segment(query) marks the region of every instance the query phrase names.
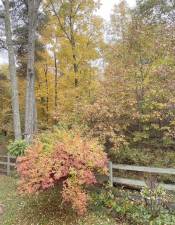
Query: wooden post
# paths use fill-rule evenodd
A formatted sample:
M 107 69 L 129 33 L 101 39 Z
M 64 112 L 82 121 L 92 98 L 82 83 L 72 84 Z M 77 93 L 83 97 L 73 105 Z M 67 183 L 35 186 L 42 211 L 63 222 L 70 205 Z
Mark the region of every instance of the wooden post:
M 113 166 L 111 160 L 109 163 L 109 181 L 111 186 L 113 187 Z
M 10 154 L 8 152 L 7 159 L 7 176 L 11 175 L 10 174 Z

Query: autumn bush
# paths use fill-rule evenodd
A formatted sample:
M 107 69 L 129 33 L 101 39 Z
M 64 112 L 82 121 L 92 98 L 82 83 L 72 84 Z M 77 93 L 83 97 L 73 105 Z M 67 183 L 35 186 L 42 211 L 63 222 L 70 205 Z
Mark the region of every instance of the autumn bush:
M 107 157 L 100 145 L 94 140 L 89 140 L 71 132 L 61 131 L 55 131 L 57 132 L 42 135 L 27 149 L 24 156 L 17 159 L 17 169 L 20 176 L 20 180 L 19 189 L 21 193 L 31 194 L 46 190 L 60 184 L 62 185 L 62 194 L 63 202 L 71 203 L 72 207 L 79 215 L 83 215 L 86 211 L 89 197 L 86 191 L 86 187 L 96 183 L 96 180 L 94 172 L 107 173 Z

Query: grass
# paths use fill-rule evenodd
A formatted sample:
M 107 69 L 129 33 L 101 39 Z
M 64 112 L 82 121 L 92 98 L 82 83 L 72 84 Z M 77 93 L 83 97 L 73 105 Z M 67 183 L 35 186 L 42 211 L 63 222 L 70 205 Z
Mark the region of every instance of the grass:
M 130 200 L 128 196 L 139 194 L 132 191 L 117 188 L 110 189 L 112 188 L 107 187 L 103 189 L 97 187 L 91 188 L 91 196 L 93 200 L 90 205 L 88 213 L 84 217 L 79 217 L 70 209 L 69 205 L 62 204 L 60 196 L 60 192 L 58 188 L 32 196 L 21 196 L 17 191 L 17 179 L 10 177 L 0 176 L 0 204 L 3 204 L 5 208 L 4 214 L 0 218 L 0 224 L 5 225 L 142 225 L 175 225 L 175 212 L 166 209 L 162 209 L 159 216 L 155 218 L 152 218 L 148 208 L 141 204 L 140 200 L 134 201 Z
M 68 206 L 61 204 L 58 191 L 57 189 L 39 194 L 39 195 L 31 197 L 25 196 L 20 196 L 17 191 L 17 179 L 9 177 L 4 176 L 0 176 L 0 204 L 3 204 L 5 206 L 5 210 L 4 214 L 0 218 L 0 224 L 7 225 L 120 225 L 104 211 L 93 210 L 89 210 L 88 214 L 81 218 L 77 217 L 75 213 L 70 210 Z

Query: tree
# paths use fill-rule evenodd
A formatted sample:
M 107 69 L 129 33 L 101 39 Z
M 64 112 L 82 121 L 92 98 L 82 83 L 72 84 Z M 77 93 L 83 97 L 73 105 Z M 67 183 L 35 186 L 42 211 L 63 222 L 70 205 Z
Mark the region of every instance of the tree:
M 148 24 L 152 24 L 169 23 L 174 21 L 175 15 L 175 5 L 173 0 L 156 0 L 158 1 L 150 0 L 137 0 L 137 6 L 135 10 L 136 13 L 137 11 L 137 16 L 142 16 L 142 20 L 146 23 Z
M 16 50 L 16 59 L 18 67 L 17 68 L 17 72 L 19 77 L 26 77 L 27 71 L 27 52 L 28 32 L 28 1 L 24 0 L 13 0 L 12 9 L 12 16 L 14 35 L 14 43 Z
M 28 50 L 27 69 L 27 73 L 26 92 L 26 96 L 25 117 L 25 138 L 27 142 L 30 142 L 33 138 L 33 136 L 36 131 L 37 122 L 36 121 L 37 111 L 36 111 L 35 90 L 35 50 L 36 32 L 38 20 L 38 12 L 41 1 L 42 0 L 29 0 L 28 3 Z
M 135 151 L 141 159 L 143 164 L 146 160 L 150 164 L 149 158 L 144 158 L 146 152 L 150 152 L 149 156 L 161 151 L 174 149 L 174 122 L 175 118 L 174 103 L 175 92 L 174 91 L 175 81 L 174 70 L 175 72 L 173 47 L 174 39 L 174 22 L 167 19 L 173 13 L 167 13 L 165 18 L 161 13 L 161 21 L 156 20 L 156 23 L 147 18 L 145 12 L 140 12 L 137 7 L 134 11 L 129 10 L 129 20 L 125 20 L 126 16 L 121 13 L 120 5 L 115 7 L 115 11 L 111 18 L 111 30 L 110 37 L 112 42 L 107 43 L 104 50 L 106 63 L 105 74 L 105 79 L 102 83 L 101 90 L 95 99 L 94 104 L 85 107 L 85 123 L 89 126 L 88 134 L 98 137 L 102 141 L 113 160 L 125 162 L 136 163 L 138 159 L 133 156 Z M 153 7 L 150 11 L 154 14 L 148 16 L 152 18 L 156 11 Z M 156 4 L 157 9 L 161 8 Z M 128 10 L 123 10 L 124 12 L 128 12 Z M 125 155 L 126 158 L 121 158 Z
M 14 134 L 13 128 L 12 115 L 11 98 L 11 91 L 9 77 L 9 70 L 7 65 L 1 65 L 0 74 L 0 97 L 1 101 L 0 110 L 0 125 L 1 123 L 0 133 L 5 134 L 5 136 L 7 136 L 12 133 Z
M 88 50 L 88 46 L 92 50 L 91 45 L 94 40 L 95 36 L 99 40 L 101 36 L 100 33 L 101 29 L 100 20 L 97 16 L 95 18 L 94 12 L 98 7 L 98 3 L 93 0 L 83 1 L 79 0 L 73 1 L 72 0 L 59 2 L 51 0 L 49 1 L 52 13 L 55 17 L 54 23 L 57 23 L 57 33 L 60 38 L 60 45 L 64 39 L 64 43 L 65 47 L 69 46 L 69 59 L 72 65 L 74 74 L 74 85 L 76 88 L 79 84 L 79 77 L 81 70 L 81 65 L 82 61 L 81 57 L 83 56 L 80 52 L 80 45 Z M 98 27 L 99 30 L 93 29 Z
M 98 83 L 98 68 L 96 65 L 96 61 L 101 58 L 100 49 L 103 42 L 103 24 L 101 19 L 94 13 L 97 6 L 93 1 L 83 2 L 85 1 L 75 1 L 72 6 L 69 1 L 57 2 L 59 1 L 53 1 L 54 7 L 63 24 L 70 19 L 69 18 L 70 10 L 77 11 L 73 19 L 74 27 L 74 37 L 76 44 L 76 49 L 75 47 L 78 69 L 78 71 L 76 75 L 78 80 L 78 84 L 75 88 L 75 78 L 74 61 L 72 51 L 72 45 L 60 26 L 58 19 L 54 12 L 49 0 L 43 8 L 48 19 L 47 21 L 40 30 L 40 36 L 39 40 L 43 46 L 47 46 L 43 52 L 39 53 L 41 60 L 37 62 L 36 70 L 38 74 L 37 78 L 36 95 L 38 100 L 38 111 L 42 127 L 49 126 L 45 123 L 47 116 L 46 112 L 47 110 L 46 89 L 48 90 L 49 96 L 49 125 L 52 120 L 52 124 L 67 120 L 71 120 L 76 115 L 78 120 L 79 114 L 80 106 L 92 100 Z M 43 75 L 43 69 L 47 63 L 48 70 L 47 77 L 48 88 L 45 87 L 46 81 L 45 77 Z M 65 24 L 65 30 L 70 33 L 70 28 L 69 24 Z M 56 118 L 60 118 L 57 121 Z
M 113 41 L 120 40 L 125 41 L 125 35 L 126 37 L 128 27 L 127 26 L 129 22 L 131 19 L 130 10 L 128 6 L 126 1 L 124 0 L 123 0 L 119 2 L 119 4 L 114 6 L 111 16 L 111 19 L 109 27 L 109 34 L 111 38 Z
M 18 83 L 16 73 L 16 69 L 15 56 L 13 44 L 12 35 L 11 25 L 10 18 L 10 5 L 9 0 L 5 0 L 3 1 L 5 12 L 5 16 L 4 14 L 5 22 L 5 27 L 6 41 L 8 50 L 9 66 L 9 70 L 11 83 L 12 101 L 13 119 L 14 129 L 14 133 L 15 139 L 20 139 L 22 138 L 21 133 L 21 126 L 20 117 L 19 104 L 18 87 Z

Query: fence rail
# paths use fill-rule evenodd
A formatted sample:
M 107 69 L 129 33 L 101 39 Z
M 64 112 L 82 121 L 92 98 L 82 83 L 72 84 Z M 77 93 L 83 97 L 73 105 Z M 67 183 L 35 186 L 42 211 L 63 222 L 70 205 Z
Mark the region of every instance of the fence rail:
M 113 170 L 132 171 L 145 173 L 158 174 L 162 174 L 175 175 L 175 169 L 173 168 L 160 168 L 152 167 L 136 166 L 120 164 L 113 164 L 111 161 L 109 164 L 109 180 L 112 186 L 113 186 L 114 183 L 126 186 L 141 187 L 142 187 L 146 186 L 146 182 L 143 180 L 135 179 L 131 179 L 119 177 L 115 177 L 113 173 Z M 169 184 L 159 183 L 164 189 L 172 191 L 175 191 L 175 184 Z
M 4 156 L 6 155 L 0 155 L 0 172 L 8 175 L 8 177 L 13 169 L 14 171 L 14 169 L 16 165 L 16 157 L 11 156 L 8 154 L 9 155 Z
M 144 180 L 134 179 L 125 178 L 119 177 L 115 177 L 113 172 L 115 171 L 113 170 L 131 171 L 138 172 L 156 174 L 162 174 L 175 175 L 175 169 L 173 168 L 161 168 L 151 167 L 137 166 L 131 165 L 117 164 L 113 164 L 111 161 L 109 164 L 109 180 L 112 186 L 114 185 L 114 183 L 126 186 L 141 187 L 142 187 L 146 186 L 146 182 Z M 5 156 L 4 155 L 0 155 L 0 173 L 4 173 L 5 174 L 10 175 L 11 171 L 13 171 L 16 165 L 16 157 L 10 156 L 9 154 Z M 159 183 L 161 186 L 167 190 L 175 191 L 175 184 L 169 184 Z

